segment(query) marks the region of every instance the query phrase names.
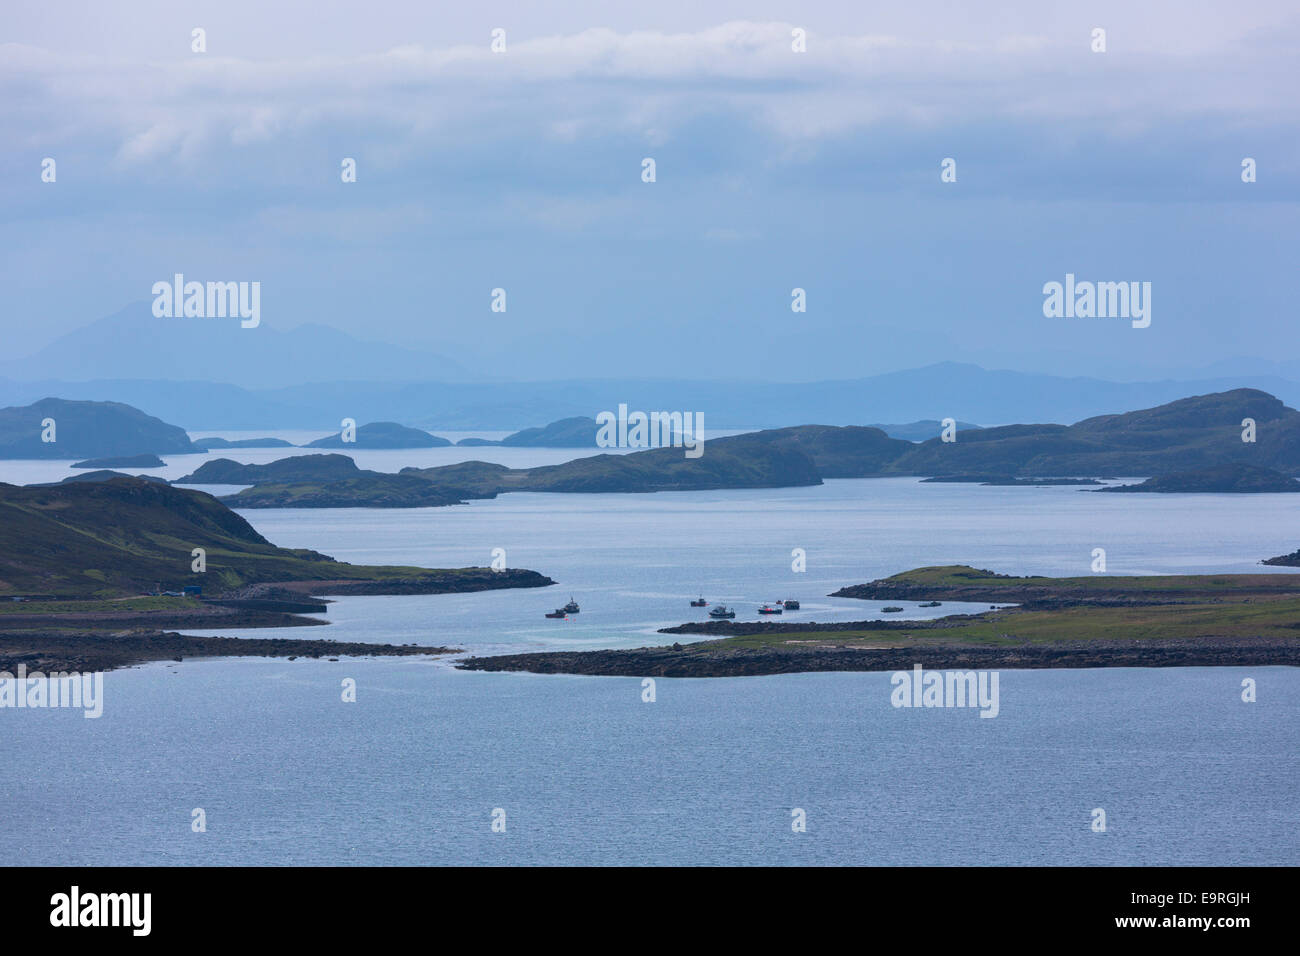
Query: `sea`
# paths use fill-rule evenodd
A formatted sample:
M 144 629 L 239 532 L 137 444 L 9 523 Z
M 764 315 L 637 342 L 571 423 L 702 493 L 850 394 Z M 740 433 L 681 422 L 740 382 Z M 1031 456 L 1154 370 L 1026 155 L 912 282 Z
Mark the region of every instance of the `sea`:
M 1262 567 L 1259 559 L 1296 549 L 1300 495 L 1104 495 L 1073 487 L 987 487 L 890 478 L 842 480 L 796 489 L 591 495 L 513 494 L 451 507 L 422 509 L 249 510 L 240 513 L 279 546 L 313 548 L 349 562 L 448 567 L 489 565 L 495 556 L 554 578 L 556 586 L 469 594 L 336 598 L 319 618 L 329 626 L 285 630 L 284 636 L 458 647 L 452 657 L 297 659 L 232 658 L 156 663 L 105 673 L 101 718 L 63 709 L 0 709 L 0 756 L 8 770 L 0 796 L 0 831 L 10 863 L 66 865 L 1031 865 L 1298 865 L 1300 671 L 1284 667 L 1000 671 L 997 717 L 970 708 L 895 708 L 890 673 L 833 673 L 699 679 L 564 676 L 457 671 L 460 656 L 655 645 L 675 641 L 657 629 L 705 616 L 690 599 L 726 604 L 750 621 L 764 602 L 799 599 L 786 622 L 916 618 L 979 609 L 957 604 L 884 613 L 881 603 L 828 597 L 832 591 L 922 565 L 962 563 L 1011 574 L 1089 575 L 1102 548 L 1108 574 L 1298 572 Z M 455 447 L 407 451 L 349 451 L 361 467 L 386 471 L 479 458 L 519 467 L 561 462 L 596 450 Z M 211 457 L 263 463 L 304 449 L 238 449 L 175 457 L 151 474 L 180 478 Z M 66 462 L 0 461 L 0 481 L 25 484 L 73 475 Z M 573 597 L 582 611 L 559 621 L 543 617 Z M 266 638 L 274 631 L 187 631 Z M 295 442 L 319 436 L 269 432 Z

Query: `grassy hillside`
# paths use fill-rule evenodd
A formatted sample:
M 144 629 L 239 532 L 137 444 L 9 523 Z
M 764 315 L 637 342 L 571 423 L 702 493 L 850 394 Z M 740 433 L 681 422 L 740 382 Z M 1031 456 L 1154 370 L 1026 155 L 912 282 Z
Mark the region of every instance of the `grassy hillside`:
M 1132 599 L 1147 601 L 1194 601 L 1228 594 L 1265 595 L 1300 595 L 1300 578 L 1288 574 L 1266 573 L 1256 574 L 1127 576 L 1099 574 L 1075 577 L 1017 576 L 1000 574 L 963 565 L 922 567 L 864 584 L 843 588 L 830 596 L 872 600 L 941 600 L 1023 604 L 1033 602 L 1050 601 L 1074 603 Z
M 441 486 L 413 475 L 397 474 L 364 474 L 358 477 L 332 481 L 309 480 L 258 484 L 222 500 L 236 508 L 319 508 L 342 507 L 400 508 L 445 506 L 463 503 L 466 497 L 493 497 L 490 493 L 467 493 L 457 490 L 446 490 Z
M 206 595 L 251 584 L 293 581 L 331 581 L 340 579 L 393 582 L 447 573 L 412 567 L 373 567 L 347 564 L 310 550 L 279 548 L 262 538 L 245 519 L 208 494 L 132 478 L 118 478 L 103 482 L 66 484 L 52 487 L 21 487 L 0 484 L 0 598 L 7 594 L 47 594 L 63 597 L 108 598 L 139 594 L 161 583 L 166 590 L 199 584 Z M 207 572 L 201 574 L 190 571 L 194 547 L 206 549 Z

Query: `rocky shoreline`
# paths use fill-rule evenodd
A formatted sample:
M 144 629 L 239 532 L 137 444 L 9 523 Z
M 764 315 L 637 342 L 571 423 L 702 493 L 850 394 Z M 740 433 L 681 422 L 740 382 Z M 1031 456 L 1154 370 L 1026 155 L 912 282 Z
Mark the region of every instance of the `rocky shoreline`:
M 359 580 L 355 579 L 294 581 L 250 585 L 172 608 L 137 610 L 107 606 L 92 610 L 62 610 L 52 601 L 38 611 L 24 612 L 21 604 L 0 614 L 0 633 L 15 631 L 57 633 L 71 631 L 138 628 L 156 632 L 165 629 L 267 628 L 329 625 L 329 621 L 303 615 L 326 613 L 329 602 L 322 595 L 342 596 L 373 595 L 409 595 L 476 592 L 491 589 L 547 587 L 556 582 L 534 571 L 519 569 L 496 572 L 486 568 L 470 568 L 416 577 L 381 580 Z
M 57 633 L 44 630 L 36 632 L 0 632 L 0 671 L 13 674 L 21 663 L 28 673 L 66 671 L 87 672 L 104 671 L 152 661 L 177 661 L 197 657 L 233 657 L 237 656 L 335 658 L 342 656 L 411 656 L 456 654 L 458 649 L 439 646 L 400 645 L 272 638 L 191 637 L 168 631 L 103 632 Z
M 1300 646 L 1293 641 L 1262 638 L 1254 640 L 1188 640 L 1105 642 L 1070 642 L 1008 646 L 934 645 L 891 647 L 866 647 L 790 644 L 757 648 L 706 643 L 626 650 L 553 652 L 468 658 L 455 664 L 460 670 L 633 677 L 730 677 L 809 672 L 852 672 L 908 670 L 916 664 L 935 670 L 1206 666 L 1300 666 Z
M 727 637 L 790 633 L 823 633 L 874 631 L 885 632 L 911 632 L 925 630 L 944 630 L 960 627 L 972 621 L 989 619 L 988 611 L 974 614 L 953 614 L 940 618 L 916 620 L 871 620 L 818 623 L 814 622 L 788 622 L 715 620 L 696 621 L 659 629 L 658 634 L 703 634 Z M 998 614 L 1015 613 L 1019 607 L 999 608 Z

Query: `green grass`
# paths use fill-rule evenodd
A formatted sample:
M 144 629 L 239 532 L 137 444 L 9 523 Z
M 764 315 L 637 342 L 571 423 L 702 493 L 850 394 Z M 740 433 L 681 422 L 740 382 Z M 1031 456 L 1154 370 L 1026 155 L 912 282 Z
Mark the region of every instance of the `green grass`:
M 193 597 L 142 596 L 131 598 L 111 598 L 99 600 L 29 601 L 20 602 L 0 601 L 0 615 L 11 614 L 62 614 L 85 613 L 136 612 L 195 610 L 204 607 L 201 601 Z
M 884 578 L 880 583 L 920 586 L 936 588 L 965 587 L 1011 590 L 1028 587 L 1045 587 L 1061 592 L 1063 597 L 1072 592 L 1107 591 L 1159 592 L 1163 594 L 1179 592 L 1283 592 L 1300 591 L 1300 576 L 1274 573 L 1249 574 L 1128 576 L 1103 574 L 1075 577 L 1056 578 L 1043 576 L 1009 577 L 963 565 L 922 567 Z
M 1090 641 L 1121 641 L 1266 637 L 1300 639 L 1300 596 L 1280 598 L 1273 597 L 1205 604 L 1186 604 L 1145 607 L 1081 607 L 1045 611 L 989 612 L 970 622 L 946 628 L 851 631 L 791 631 L 739 636 L 719 642 L 729 646 L 759 648 L 802 641 L 836 644 L 889 645 L 919 643 L 1005 645 L 1009 644 Z
M 280 548 L 266 541 L 241 517 L 207 494 L 148 483 L 121 480 L 46 488 L 0 486 L 0 598 L 7 594 L 37 594 L 89 600 L 116 597 L 137 597 L 159 585 L 167 591 L 198 583 L 207 595 L 249 584 L 342 579 L 392 581 L 447 573 L 423 568 L 348 565 L 307 550 Z M 200 547 L 206 552 L 206 573 L 193 573 L 191 550 Z M 12 613 L 25 605 L 5 608 Z

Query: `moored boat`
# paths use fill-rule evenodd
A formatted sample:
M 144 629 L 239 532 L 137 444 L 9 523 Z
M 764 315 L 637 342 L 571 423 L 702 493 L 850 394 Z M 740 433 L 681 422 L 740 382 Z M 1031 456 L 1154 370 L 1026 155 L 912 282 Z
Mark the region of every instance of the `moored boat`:
M 549 619 L 561 619 L 566 617 L 566 613 L 564 609 L 557 609 L 553 612 L 546 613 L 545 617 Z
M 562 609 L 565 613 L 580 613 L 580 607 L 571 595 L 570 600 Z
M 783 612 L 783 608 L 779 606 L 764 605 L 757 610 L 760 615 L 769 615 L 780 614 Z
M 720 619 L 725 618 L 734 618 L 736 615 L 734 611 L 729 609 L 724 605 L 720 605 L 709 610 L 709 617 Z
M 696 600 L 692 600 L 690 603 L 690 606 L 695 607 L 704 607 L 708 605 L 708 603 L 702 596 Z
M 796 610 L 800 609 L 800 602 L 797 600 L 786 600 L 781 602 L 786 610 Z

